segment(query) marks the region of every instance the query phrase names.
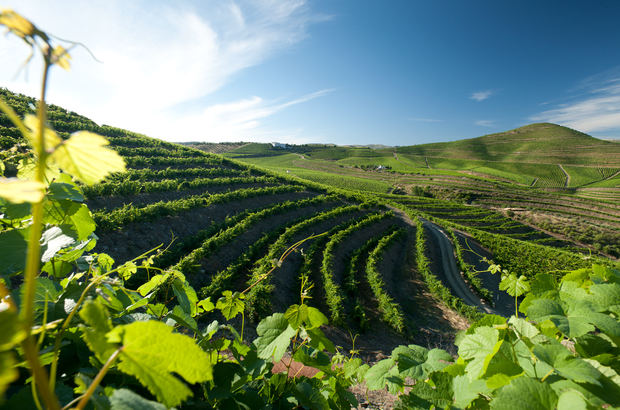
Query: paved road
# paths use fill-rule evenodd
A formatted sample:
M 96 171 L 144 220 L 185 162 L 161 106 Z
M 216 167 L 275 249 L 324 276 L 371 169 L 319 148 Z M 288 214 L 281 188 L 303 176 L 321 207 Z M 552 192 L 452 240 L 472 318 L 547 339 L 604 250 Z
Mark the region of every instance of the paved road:
M 434 237 L 439 245 L 439 249 L 441 256 L 441 262 L 445 278 L 454 295 L 458 296 L 468 305 L 477 307 L 481 311 L 485 313 L 492 314 L 502 315 L 500 312 L 482 303 L 479 297 L 471 291 L 469 287 L 463 278 L 457 266 L 452 242 L 440 227 L 426 220 L 422 219 L 424 225 Z

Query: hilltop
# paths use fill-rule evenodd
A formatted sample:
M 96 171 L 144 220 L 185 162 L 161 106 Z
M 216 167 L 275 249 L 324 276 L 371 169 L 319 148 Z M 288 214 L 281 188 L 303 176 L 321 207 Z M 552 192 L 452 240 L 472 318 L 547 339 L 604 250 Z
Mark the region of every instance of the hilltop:
M 620 166 L 620 143 L 598 139 L 581 132 L 559 125 L 548 123 L 536 123 L 500 133 L 491 134 L 480 137 L 447 142 L 408 146 L 396 148 L 396 152 L 423 156 L 470 160 L 557 164 L 613 166 Z

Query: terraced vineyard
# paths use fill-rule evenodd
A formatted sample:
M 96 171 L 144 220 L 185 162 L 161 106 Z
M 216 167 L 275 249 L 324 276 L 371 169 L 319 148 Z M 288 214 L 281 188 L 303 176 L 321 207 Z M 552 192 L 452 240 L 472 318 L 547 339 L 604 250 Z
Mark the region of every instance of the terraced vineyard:
M 498 212 L 513 220 L 515 234 L 521 232 L 527 240 L 527 225 L 540 232 L 531 239 L 561 246 L 587 246 L 593 252 L 620 258 L 620 205 L 619 144 L 595 139 L 580 133 L 551 124 L 536 124 L 505 133 L 459 142 L 387 149 L 355 148 L 327 146 L 291 146 L 286 149 L 272 147 L 265 144 L 250 144 L 230 151 L 227 156 L 249 163 L 265 167 L 277 172 L 343 188 L 381 194 L 396 193 L 435 198 L 465 205 L 476 205 L 478 210 L 464 208 L 460 219 L 485 219 L 484 212 L 480 208 Z M 592 164 L 584 164 L 578 154 L 585 145 Z M 520 147 L 521 154 L 515 156 L 511 154 L 510 148 Z M 564 150 L 554 148 L 565 137 Z M 510 228 L 510 221 L 504 220 L 503 228 Z M 527 159 L 531 162 L 507 162 Z M 491 221 L 480 221 L 490 226 Z M 479 217 L 472 216 L 479 211 Z
M 382 188 L 360 193 L 369 174 L 379 187 L 396 185 L 407 188 L 430 179 L 445 186 L 459 185 L 461 192 L 475 192 L 477 200 L 485 197 L 487 207 L 500 208 L 506 201 L 523 207 L 538 206 L 550 212 L 580 213 L 612 227 L 620 222 L 615 215 L 619 207 L 601 199 L 593 207 L 590 199 L 572 197 L 566 205 L 541 192 L 526 202 L 517 189 L 504 182 L 447 171 L 436 173 L 381 173 L 350 167 L 340 168 L 342 176 L 329 176 L 329 161 L 319 170 L 327 182 L 349 176 L 348 184 L 359 178 L 363 185 L 336 190 L 283 173 L 275 173 L 214 154 L 164 142 L 108 126 L 100 126 L 78 115 L 51 105 L 50 122 L 62 137 L 77 129 L 89 129 L 108 137 L 113 148 L 127 161 L 128 171 L 83 189 L 97 225 L 98 242 L 94 251 L 107 253 L 120 263 L 161 245 L 163 251 L 154 258 L 155 267 L 178 269 L 202 297 L 218 298 L 223 290 L 243 290 L 260 281 L 246 292 L 250 317 L 260 318 L 298 302 L 302 282 L 316 307 L 332 320 L 332 336 L 344 346 L 352 343 L 347 331 L 364 332 L 372 322 L 373 334 L 366 334 L 358 348 L 385 350 L 407 338 L 426 344 L 431 340 L 451 340 L 453 328 L 463 321 L 449 309 L 473 319 L 482 310 L 508 315 L 514 307 L 500 297 L 497 280 L 487 273 L 478 275 L 473 266 L 482 271 L 481 256 L 489 256 L 508 268 L 531 276 L 549 268 L 549 260 L 566 269 L 589 265 L 580 255 L 556 248 L 575 248 L 574 244 L 558 239 L 494 210 L 436 198 L 381 193 Z M 0 116 L 3 153 L 8 177 L 17 173 L 23 143 L 5 117 Z M 5 91 L 1 93 L 21 116 L 31 111 L 34 100 Z M 457 278 L 448 277 L 446 263 L 458 263 Z M 467 298 L 456 291 L 454 280 L 463 282 Z M 355 155 L 371 158 L 373 153 L 359 148 Z M 505 187 L 503 200 L 496 199 L 497 186 Z M 522 259 L 514 258 L 516 246 L 523 250 Z M 309 162 L 301 154 L 286 154 L 296 156 L 296 161 Z M 148 278 L 135 276 L 136 285 Z M 279 258 L 293 246 L 284 261 Z M 345 155 L 336 149 L 331 155 Z

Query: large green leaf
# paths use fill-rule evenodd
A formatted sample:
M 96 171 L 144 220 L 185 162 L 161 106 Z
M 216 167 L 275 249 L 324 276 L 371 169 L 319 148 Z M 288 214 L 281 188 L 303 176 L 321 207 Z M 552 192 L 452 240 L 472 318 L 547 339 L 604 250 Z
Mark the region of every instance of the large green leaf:
M 50 158 L 54 162 L 62 169 L 82 182 L 88 185 L 96 183 L 106 177 L 109 173 L 116 172 L 121 172 L 125 170 L 125 163 L 122 157 L 116 152 L 106 147 L 108 141 L 103 137 L 87 131 L 80 131 L 73 134 L 69 139 L 62 142 L 54 152 Z
M 330 408 L 326 398 L 322 396 L 320 380 L 312 380 L 303 381 L 296 384 L 295 389 L 295 397 L 299 400 L 299 404 L 305 408 L 314 409 L 323 409 L 327 410 Z
M 190 337 L 172 332 L 172 328 L 159 321 L 147 321 L 118 326 L 108 333 L 108 342 L 122 345 L 122 351 L 119 357 L 118 369 L 135 377 L 156 396 L 158 400 L 170 407 L 178 405 L 192 394 L 191 390 L 174 375 L 176 374 L 191 384 L 212 380 L 212 366 L 208 355 Z
M 499 331 L 496 329 L 488 327 L 480 327 L 476 329 L 474 334 L 466 335 L 459 341 L 459 355 L 466 360 L 471 360 L 467 363 L 466 372 L 472 380 L 481 376 L 485 371 L 491 359 L 497 352 L 501 346 L 502 340 L 498 341 Z
M 0 232 L 0 249 L 3 249 L 0 253 L 0 274 L 13 274 L 23 270 L 25 266 L 27 247 L 27 237 L 30 229 L 20 229 Z
M 475 399 L 481 394 L 487 394 L 491 392 L 484 380 L 477 379 L 471 380 L 468 376 L 463 375 L 454 377 L 453 382 L 453 388 L 455 403 L 459 408 L 465 408 Z
M 491 408 L 499 410 L 543 410 L 554 409 L 557 403 L 558 398 L 555 392 L 549 385 L 528 377 L 520 377 L 513 380 L 509 385 L 502 388 L 497 395 L 491 402 Z
M 88 300 L 84 303 L 82 308 L 79 313 L 80 318 L 87 324 L 82 329 L 83 337 L 89 348 L 93 351 L 100 362 L 105 363 L 117 347 L 108 342 L 106 335 L 112 328 L 112 324 L 107 309 L 99 299 L 96 300 Z
M 264 359 L 272 358 L 276 362 L 280 360 L 283 356 L 290 343 L 291 338 L 296 334 L 296 330 L 291 327 L 287 318 L 281 313 L 276 313 L 260 321 L 257 330 L 258 337 L 253 341 L 257 349 L 258 357 Z
M 55 200 L 68 200 L 80 202 L 84 201 L 84 196 L 74 184 L 68 183 L 53 182 L 49 185 L 48 189 L 49 191 L 48 198 Z
M 184 311 L 191 316 L 196 316 L 197 312 L 197 308 L 198 298 L 195 291 L 189 284 L 187 281 L 176 278 L 172 284 L 172 288 L 175 295 L 179 304 Z
M 308 320 L 308 305 L 304 304 L 299 305 L 295 304 L 289 307 L 285 312 L 285 316 L 288 320 L 290 325 L 295 329 L 301 327 L 304 322 Z
M 600 381 L 601 373 L 588 363 L 581 359 L 573 356 L 563 345 L 557 343 L 548 345 L 536 345 L 533 350 L 536 357 L 551 366 L 563 377 L 567 379 L 572 380 L 578 383 L 588 383 L 600 386 Z
M 445 373 L 436 372 L 432 374 L 430 378 L 429 383 L 420 381 L 414 385 L 408 395 L 401 397 L 402 403 L 394 408 L 398 409 L 421 409 L 440 408 L 438 409 L 448 408 L 452 403 L 454 394 L 452 388 L 452 377 Z
M 403 389 L 404 381 L 399 375 L 398 368 L 395 366 L 396 362 L 393 358 L 389 358 L 380 361 L 369 369 L 365 374 L 364 378 L 369 389 L 374 390 L 382 389 L 387 385 L 389 391 L 393 394 L 400 392 Z
M 110 397 L 111 408 L 115 410 L 165 410 L 166 406 L 156 402 L 148 400 L 127 389 L 116 389 Z

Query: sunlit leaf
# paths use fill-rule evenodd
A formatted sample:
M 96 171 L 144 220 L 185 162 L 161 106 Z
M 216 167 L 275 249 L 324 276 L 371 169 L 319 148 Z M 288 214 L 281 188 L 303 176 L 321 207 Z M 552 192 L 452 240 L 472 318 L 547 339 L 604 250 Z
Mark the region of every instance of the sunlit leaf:
M 0 25 L 4 25 L 12 32 L 18 36 L 22 38 L 33 35 L 35 31 L 35 26 L 31 22 L 12 10 L 13 9 L 3 9 L 0 13 Z
M 112 328 L 112 324 L 106 307 L 98 299 L 93 301 L 86 301 L 79 313 L 80 318 L 89 326 L 82 327 L 83 337 L 89 348 L 93 351 L 100 362 L 104 363 L 115 350 L 115 346 L 108 342 L 106 335 Z
M 55 64 L 68 71 L 70 68 L 70 63 L 71 57 L 67 50 L 63 46 L 57 45 L 54 49 L 52 53 L 52 63 Z
M 24 125 L 31 131 L 28 135 L 29 142 L 34 149 L 36 154 L 40 149 L 39 131 L 40 133 L 40 122 L 38 118 L 31 114 L 27 114 L 24 119 Z M 51 129 L 45 126 L 44 131 L 44 147 L 47 152 L 52 152 L 56 146 L 62 142 L 62 139 Z
M 45 186 L 42 182 L 33 181 L 19 180 L 15 178 L 2 178 L 0 181 L 0 196 L 13 203 L 22 203 L 26 202 L 35 203 L 40 202 L 43 198 L 45 194 Z
M 193 394 L 189 387 L 180 380 L 177 375 L 191 384 L 212 380 L 212 367 L 209 357 L 190 337 L 173 332 L 172 328 L 161 322 L 155 321 L 147 321 L 118 326 L 108 333 L 108 341 L 112 343 L 118 343 L 122 345 L 122 351 L 119 356 L 118 369 L 137 378 L 161 402 L 170 407 L 178 405 Z
M 85 184 L 90 185 L 99 182 L 109 174 L 113 172 L 120 172 L 125 171 L 125 162 L 117 152 L 105 147 L 110 143 L 104 137 L 87 131 L 80 131 L 75 133 L 67 140 L 62 143 L 52 154 L 51 158 L 59 167 Z
M 225 318 L 229 320 L 244 311 L 245 304 L 244 304 L 243 300 L 246 296 L 243 294 L 238 292 L 224 291 L 222 297 L 218 300 L 216 305 L 217 309 L 221 310 Z
M 274 361 L 279 361 L 283 356 L 290 343 L 291 338 L 296 334 L 296 330 L 292 328 L 287 320 L 282 313 L 276 313 L 260 321 L 257 328 L 258 338 L 253 341 L 257 348 L 258 357 L 264 359 L 273 358 Z
M 522 275 L 518 277 L 514 274 L 509 274 L 502 277 L 500 284 L 499 289 L 506 291 L 510 295 L 514 297 L 519 296 L 530 290 L 529 282 L 526 277 Z

